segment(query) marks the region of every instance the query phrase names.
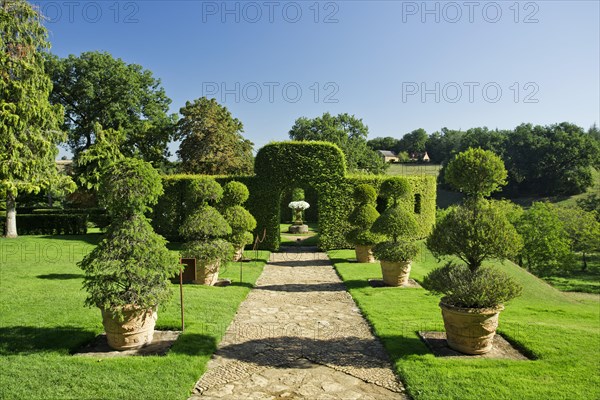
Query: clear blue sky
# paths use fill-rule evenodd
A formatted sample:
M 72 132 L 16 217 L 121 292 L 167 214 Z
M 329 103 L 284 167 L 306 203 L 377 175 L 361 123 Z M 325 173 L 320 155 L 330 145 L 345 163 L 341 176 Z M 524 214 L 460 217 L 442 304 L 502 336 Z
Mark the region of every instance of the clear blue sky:
M 483 126 L 494 128 L 512 128 L 521 123 L 547 124 L 570 121 L 586 128 L 600 121 L 600 10 L 598 1 L 474 2 L 339 1 L 331 2 L 299 1 L 214 2 L 210 1 L 67 1 L 35 1 L 47 15 L 53 53 L 63 56 L 94 50 L 107 51 L 129 63 L 140 64 L 160 78 L 176 112 L 188 101 L 207 95 L 226 105 L 244 124 L 245 136 L 255 143 L 255 149 L 273 140 L 287 140 L 290 127 L 299 116 L 314 117 L 326 112 L 355 114 L 369 126 L 370 138 L 381 136 L 399 137 L 417 128 L 424 128 L 430 133 L 445 126 L 455 129 Z

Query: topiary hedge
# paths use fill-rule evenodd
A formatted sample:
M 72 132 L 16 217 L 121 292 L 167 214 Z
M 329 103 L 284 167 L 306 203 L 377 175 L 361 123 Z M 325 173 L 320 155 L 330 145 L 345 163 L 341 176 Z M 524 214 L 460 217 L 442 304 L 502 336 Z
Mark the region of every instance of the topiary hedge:
M 283 195 L 294 187 L 311 188 L 316 192 L 320 238 L 320 249 L 351 248 L 345 237 L 351 228 L 347 220 L 353 208 L 352 194 L 356 186 L 369 183 L 379 193 L 382 183 L 392 177 L 383 175 L 346 176 L 346 166 L 343 154 L 337 146 L 326 142 L 279 142 L 269 144 L 260 149 L 255 160 L 255 176 L 212 176 L 222 185 L 234 180 L 245 184 L 251 194 L 245 208 L 257 219 L 257 227 L 253 233 L 261 237 L 266 229 L 266 239 L 259 246 L 264 249 L 275 250 L 279 249 L 281 213 L 290 211 L 281 207 Z M 189 206 L 193 203 L 190 188 L 191 183 L 204 177 L 196 175 L 172 175 L 163 177 L 164 194 L 154 208 L 153 223 L 155 230 L 171 240 L 180 240 L 178 229 L 191 210 Z M 429 234 L 435 221 L 436 203 L 436 179 L 431 176 L 406 176 L 413 196 L 399 200 L 400 206 L 411 212 L 418 211 L 414 216 L 417 222 L 415 237 L 424 238 Z

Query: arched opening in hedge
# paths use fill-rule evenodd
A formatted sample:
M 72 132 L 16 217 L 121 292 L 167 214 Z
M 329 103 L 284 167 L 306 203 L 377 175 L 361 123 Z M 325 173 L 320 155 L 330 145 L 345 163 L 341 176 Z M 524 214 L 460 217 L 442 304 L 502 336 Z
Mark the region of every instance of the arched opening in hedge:
M 320 237 L 320 247 L 325 248 L 334 248 L 343 245 L 339 239 L 339 232 L 345 224 L 345 203 L 338 200 L 346 196 L 345 176 L 346 172 L 345 159 L 340 149 L 331 143 L 321 142 L 283 142 L 269 144 L 259 150 L 255 161 L 256 185 L 258 186 L 254 192 L 252 210 L 258 224 L 257 229 L 259 234 L 266 231 L 266 237 L 262 247 L 274 250 L 279 249 L 280 237 L 279 226 L 282 212 L 281 199 L 284 192 L 294 187 L 313 188 L 317 195 L 317 202 Z

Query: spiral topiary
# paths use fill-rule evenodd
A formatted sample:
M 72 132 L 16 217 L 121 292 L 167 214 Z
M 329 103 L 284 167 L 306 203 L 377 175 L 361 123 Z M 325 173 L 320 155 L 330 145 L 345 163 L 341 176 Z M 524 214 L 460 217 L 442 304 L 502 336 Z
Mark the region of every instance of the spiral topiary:
M 347 234 L 347 240 L 352 244 L 360 246 L 372 246 L 383 239 L 381 236 L 371 231 L 372 226 L 379 216 L 375 207 L 375 203 L 377 196 L 375 189 L 371 186 L 367 184 L 357 185 L 353 193 L 353 197 L 356 203 L 356 206 L 349 216 L 348 221 L 354 228 Z

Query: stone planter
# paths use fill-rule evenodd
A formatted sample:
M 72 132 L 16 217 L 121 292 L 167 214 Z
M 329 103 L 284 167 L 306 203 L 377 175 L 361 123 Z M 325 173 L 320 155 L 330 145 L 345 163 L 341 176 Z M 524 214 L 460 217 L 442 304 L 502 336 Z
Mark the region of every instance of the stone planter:
M 505 308 L 501 305 L 495 308 L 460 308 L 440 302 L 440 306 L 445 327 L 448 346 L 455 350 L 465 354 L 475 355 L 487 353 L 492 349 L 493 341 L 498 325 L 499 313 Z
M 305 234 L 309 232 L 309 228 L 308 225 L 302 224 L 298 225 L 294 224 L 295 225 L 291 225 L 288 230 L 289 233 L 300 234 Z
M 375 262 L 375 258 L 372 250 L 373 246 L 361 245 L 355 245 L 355 249 L 356 257 L 358 263 L 373 263 Z
M 198 260 L 196 270 L 196 277 L 193 283 L 198 284 L 212 286 L 217 282 L 218 278 L 220 264 L 220 260 L 205 262 L 207 261 Z
M 120 351 L 140 348 L 152 342 L 157 315 L 156 309 L 141 309 L 132 305 L 128 305 L 121 308 L 124 316 L 124 320 L 120 321 L 113 311 L 101 309 L 103 324 L 109 346 L 114 349 Z
M 385 284 L 391 286 L 400 286 L 405 285 L 408 281 L 409 276 L 411 268 L 411 261 L 407 261 L 393 262 L 389 261 L 381 260 L 382 277 Z
M 235 250 L 233 257 L 233 261 L 240 261 L 243 257 L 244 246 L 241 247 Z

